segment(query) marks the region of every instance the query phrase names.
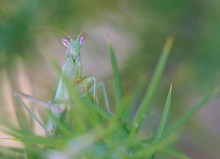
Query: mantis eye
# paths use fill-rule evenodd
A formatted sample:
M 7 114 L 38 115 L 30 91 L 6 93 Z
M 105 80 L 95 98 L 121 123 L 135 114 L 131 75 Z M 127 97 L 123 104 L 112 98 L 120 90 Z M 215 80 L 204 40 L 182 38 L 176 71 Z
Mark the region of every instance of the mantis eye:
M 85 43 L 86 37 L 85 35 L 81 35 L 79 39 L 79 44 L 82 45 Z
M 64 38 L 62 40 L 63 45 L 67 47 L 68 47 L 70 43 L 68 39 Z

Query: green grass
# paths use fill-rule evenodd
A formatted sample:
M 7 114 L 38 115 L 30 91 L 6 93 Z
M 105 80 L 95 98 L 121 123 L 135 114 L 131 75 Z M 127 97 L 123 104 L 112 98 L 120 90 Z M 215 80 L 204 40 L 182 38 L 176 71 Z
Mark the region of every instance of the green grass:
M 55 122 L 57 127 L 55 136 L 51 137 L 42 136 L 35 134 L 32 123 L 29 118 L 19 120 L 19 123 L 27 124 L 26 127 L 15 128 L 15 127 L 9 125 L 4 129 L 6 133 L 12 136 L 12 138 L 1 140 L 15 140 L 19 141 L 25 145 L 21 148 L 15 147 L 4 147 L 0 149 L 0 158 L 45 158 L 49 157 L 54 158 L 59 156 L 69 158 L 87 158 L 92 159 L 103 158 L 116 159 L 120 158 L 127 159 L 136 159 L 146 158 L 153 159 L 157 157 L 157 154 L 166 154 L 166 155 L 181 159 L 188 159 L 189 157 L 175 149 L 173 144 L 178 138 L 179 128 L 183 127 L 193 116 L 197 112 L 211 100 L 220 90 L 214 90 L 209 93 L 196 104 L 174 121 L 169 121 L 169 115 L 171 110 L 172 92 L 172 84 L 170 87 L 165 103 L 165 105 L 157 130 L 153 136 L 139 136 L 140 126 L 143 123 L 143 118 L 148 111 L 155 96 L 156 91 L 166 65 L 172 44 L 172 38 L 168 38 L 158 63 L 154 74 L 147 90 L 138 108 L 133 120 L 130 118 L 129 113 L 133 106 L 132 103 L 137 97 L 140 91 L 133 91 L 123 94 L 121 88 L 121 83 L 115 55 L 111 43 L 109 43 L 109 50 L 113 74 L 113 84 L 115 101 L 115 105 L 112 105 L 116 108 L 112 115 L 108 114 L 103 108 L 98 106 L 89 98 L 82 98 L 78 93 L 71 89 L 69 89 L 70 95 L 70 106 L 60 119 L 56 119 L 49 111 L 48 116 Z M 168 127 L 167 121 L 172 124 Z

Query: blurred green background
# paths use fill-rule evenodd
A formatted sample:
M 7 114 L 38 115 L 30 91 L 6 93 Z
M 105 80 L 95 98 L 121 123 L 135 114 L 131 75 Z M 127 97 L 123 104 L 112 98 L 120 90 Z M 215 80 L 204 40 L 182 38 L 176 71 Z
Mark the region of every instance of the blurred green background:
M 43 54 L 48 53 L 52 54 L 59 63 L 62 64 L 65 48 L 61 45 L 60 40 L 64 35 L 54 29 L 58 29 L 66 32 L 75 37 L 79 32 L 84 31 L 87 36 L 87 42 L 82 51 L 84 64 L 84 74 L 92 74 L 97 75 L 98 80 L 106 81 L 109 90 L 111 86 L 109 80 L 111 76 L 110 64 L 108 55 L 106 42 L 107 36 L 109 36 L 115 49 L 119 64 L 124 92 L 131 91 L 137 83 L 141 83 L 143 90 L 147 88 L 147 82 L 149 81 L 166 39 L 170 35 L 174 36 L 175 40 L 170 58 L 158 92 L 158 96 L 153 104 L 152 109 L 159 112 L 152 114 L 156 116 L 161 112 L 169 85 L 173 82 L 174 97 L 172 108 L 172 117 L 177 116 L 210 90 L 219 85 L 220 73 L 220 44 L 219 46 L 220 38 L 220 1 L 216 0 L 205 1 L 197 0 L 168 0 L 164 1 L 160 0 L 138 0 L 134 1 L 118 0 L 98 0 L 94 1 L 88 0 L 68 0 L 64 1 L 52 0 L 0 0 L 0 48 L 1 90 L 2 108 L 1 119 L 7 106 L 6 94 L 8 87 L 5 87 L 5 79 L 10 85 L 10 89 L 15 90 L 21 88 L 18 78 L 18 70 L 21 64 L 26 76 L 29 80 L 32 93 L 40 91 L 37 96 L 46 100 L 53 95 L 47 93 L 53 91 L 57 79 L 51 72 Z M 178 141 L 177 146 L 192 158 L 199 159 L 214 158 L 218 158 L 220 143 L 220 127 L 218 121 L 220 121 L 219 108 L 220 100 L 215 99 L 200 112 L 184 130 L 180 140 Z M 148 122 L 155 123 L 156 121 L 149 121 Z M 22 60 L 22 64 L 18 63 Z

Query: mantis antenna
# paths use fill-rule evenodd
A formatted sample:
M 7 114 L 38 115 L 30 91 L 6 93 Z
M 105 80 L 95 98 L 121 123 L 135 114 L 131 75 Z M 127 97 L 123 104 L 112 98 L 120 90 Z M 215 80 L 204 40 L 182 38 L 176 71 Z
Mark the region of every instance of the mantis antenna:
M 41 28 L 37 28 L 31 29 L 31 31 L 40 30 L 49 30 L 58 32 L 63 34 L 69 38 L 71 40 L 72 40 L 71 36 L 67 33 L 63 31 L 60 29 L 55 28 L 51 27 L 39 27 Z M 82 32 L 81 31 L 81 33 L 82 33 Z
M 71 36 L 67 33 L 61 30 L 61 29 L 50 27 L 39 27 L 41 28 L 37 28 L 31 29 L 31 31 L 42 30 L 46 30 L 55 31 L 63 34 L 69 38 L 71 42 L 72 40 Z M 77 39 L 87 30 L 89 29 L 87 28 L 85 29 L 84 29 L 78 34 Z
M 83 31 L 82 31 L 78 34 L 77 39 L 83 34 Z

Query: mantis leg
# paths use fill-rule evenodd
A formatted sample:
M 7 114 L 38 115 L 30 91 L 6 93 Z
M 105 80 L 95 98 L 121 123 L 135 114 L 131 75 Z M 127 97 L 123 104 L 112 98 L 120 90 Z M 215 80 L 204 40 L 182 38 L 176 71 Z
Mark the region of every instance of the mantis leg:
M 86 90 L 84 91 L 88 91 L 88 88 L 91 87 L 93 99 L 96 100 L 96 78 L 93 76 L 86 76 L 82 78 L 79 82 L 79 84 Z
M 31 111 L 25 104 L 22 99 L 23 98 L 25 98 L 34 103 L 38 104 L 40 106 L 47 108 L 54 113 L 58 113 L 58 114 L 63 112 L 64 110 L 59 107 L 59 105 L 53 104 L 50 102 L 45 102 L 43 101 L 26 94 L 21 92 L 16 92 L 15 94 L 16 98 L 19 103 L 19 105 L 23 107 L 29 114 L 34 121 L 43 129 L 45 130 L 46 134 L 52 134 L 53 131 L 55 126 L 54 126 L 53 122 L 49 120 L 46 127 L 40 120 L 31 112 Z
M 46 102 L 36 98 L 32 96 L 26 94 L 22 92 L 15 92 L 14 96 L 15 94 L 15 96 L 21 98 L 19 99 L 24 98 L 25 98 L 34 103 L 38 104 L 38 105 L 49 109 L 54 112 L 61 113 L 64 111 L 61 106 L 60 108 L 59 105 L 51 103 L 52 102 Z
M 30 109 L 26 106 L 21 97 L 23 95 L 19 93 L 15 93 L 16 100 L 18 101 L 19 105 L 25 109 L 33 120 L 44 130 L 45 130 L 46 133 L 47 131 L 47 129 L 45 125 L 34 115 Z
M 113 114 L 112 113 L 110 109 L 109 102 L 106 89 L 105 84 L 102 82 L 98 82 L 97 85 L 96 89 L 101 88 L 102 90 L 105 103 L 105 105 L 106 109 L 109 114 Z
M 96 78 L 93 76 L 87 76 L 83 77 L 80 81 L 80 85 L 82 85 L 85 89 L 87 92 L 87 88 L 91 87 L 90 88 L 89 90 L 92 94 L 95 101 L 96 99 L 97 105 L 98 103 L 98 98 L 96 96 L 96 90 L 99 88 L 103 89 L 102 90 L 105 103 L 106 109 L 109 114 L 112 114 L 109 106 L 109 103 L 106 90 L 104 83 L 100 82 L 98 83 L 96 82 Z

